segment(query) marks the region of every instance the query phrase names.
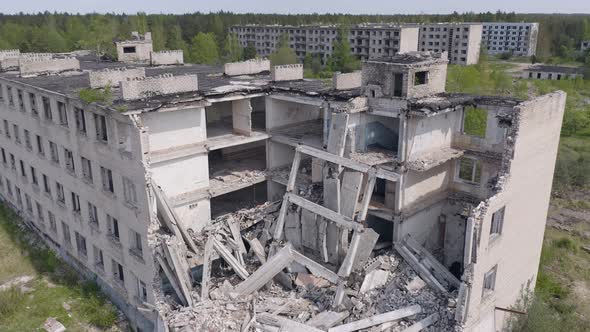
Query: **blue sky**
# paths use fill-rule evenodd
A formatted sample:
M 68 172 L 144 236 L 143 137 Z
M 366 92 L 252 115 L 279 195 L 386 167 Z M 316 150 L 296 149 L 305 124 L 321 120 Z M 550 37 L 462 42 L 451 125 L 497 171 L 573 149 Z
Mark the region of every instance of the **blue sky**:
M 345 13 L 360 14 L 364 13 L 373 14 L 407 14 L 424 13 L 428 14 L 472 11 L 476 12 L 501 10 L 528 13 L 590 13 L 590 0 L 486 0 L 458 0 L 454 1 L 420 0 L 409 1 L 387 0 L 232 0 L 92 0 L 1 0 L 0 12 L 7 13 L 49 11 L 70 12 L 74 13 L 101 12 L 134 13 L 138 11 L 144 11 L 150 13 L 183 13 L 199 11 L 204 12 L 223 10 L 237 12 L 282 13 Z

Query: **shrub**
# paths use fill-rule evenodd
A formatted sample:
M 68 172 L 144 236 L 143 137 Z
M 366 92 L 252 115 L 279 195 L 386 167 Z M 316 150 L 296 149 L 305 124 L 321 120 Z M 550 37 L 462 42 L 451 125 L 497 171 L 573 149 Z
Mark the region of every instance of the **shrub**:
M 554 241 L 554 243 L 555 247 L 563 249 L 570 251 L 576 252 L 578 248 L 577 243 L 572 238 L 568 237 L 563 237 L 559 239 Z
M 5 319 L 15 312 L 23 305 L 25 298 L 24 294 L 17 288 L 13 287 L 5 290 L 0 290 L 0 320 Z
M 112 105 L 112 93 L 110 85 L 108 85 L 103 89 L 90 89 L 88 88 L 80 90 L 79 95 L 80 99 L 87 104 L 90 104 L 96 102 L 104 103 L 108 105 Z
M 86 317 L 89 322 L 97 327 L 102 328 L 109 328 L 113 326 L 116 321 L 117 317 L 117 312 L 115 308 L 112 304 L 108 303 L 101 297 L 93 296 L 89 296 L 91 297 L 86 297 L 80 301 L 80 310 L 82 314 Z

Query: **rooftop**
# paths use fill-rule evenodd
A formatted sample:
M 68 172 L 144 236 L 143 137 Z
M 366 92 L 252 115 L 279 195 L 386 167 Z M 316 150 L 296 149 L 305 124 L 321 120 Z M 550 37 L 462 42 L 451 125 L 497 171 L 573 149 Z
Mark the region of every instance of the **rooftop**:
M 400 53 L 395 55 L 367 61 L 369 63 L 388 63 L 398 65 L 412 65 L 416 64 L 429 63 L 441 61 L 448 62 L 446 55 L 440 53 L 426 52 L 409 52 L 407 53 Z

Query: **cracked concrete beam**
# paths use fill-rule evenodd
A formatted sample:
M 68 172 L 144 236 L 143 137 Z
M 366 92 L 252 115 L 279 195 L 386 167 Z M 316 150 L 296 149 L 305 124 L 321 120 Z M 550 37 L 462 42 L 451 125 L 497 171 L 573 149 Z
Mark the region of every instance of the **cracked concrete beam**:
M 229 249 L 219 242 L 216 238 L 212 238 L 213 247 L 219 254 L 232 268 L 236 273 L 239 276 L 243 279 L 247 279 L 249 277 L 249 273 L 246 270 L 236 259 L 231 253 Z
M 323 278 L 335 284 L 338 283 L 339 279 L 338 275 L 333 272 L 320 264 L 298 252 L 292 249 L 291 251 L 292 256 L 296 262 L 300 264 L 305 266 L 310 272 L 316 276 Z
M 349 323 L 330 328 L 327 332 L 350 332 L 371 327 L 377 325 L 382 324 L 388 322 L 400 320 L 400 319 L 412 316 L 422 312 L 420 304 L 411 306 L 381 314 L 376 315 L 371 317 L 359 320 Z
M 430 270 L 432 270 L 434 275 L 440 278 L 445 280 L 449 285 L 453 285 L 454 287 L 459 288 L 461 282 L 427 250 L 413 239 L 408 233 L 404 238 L 404 242 L 413 250 L 426 258 L 426 261 L 423 260 L 422 263 L 427 263 Z
M 280 331 L 299 332 L 322 332 L 322 330 L 316 328 L 305 324 L 301 323 L 279 316 L 268 313 L 259 313 L 257 316 L 257 321 L 264 324 L 280 328 Z
M 204 255 L 203 259 L 204 259 L 202 276 L 201 285 L 201 300 L 208 299 L 209 295 L 208 288 L 209 290 L 209 282 L 211 271 L 211 256 L 213 253 L 213 243 L 210 237 L 205 244 Z
M 235 292 L 246 295 L 250 294 L 261 288 L 274 278 L 279 273 L 285 268 L 293 262 L 293 257 L 291 253 L 292 247 L 289 243 L 288 244 L 268 259 L 266 263 L 264 264 L 254 272 L 250 276 L 235 287 Z
M 364 231 L 364 226 L 360 224 L 355 222 L 351 219 L 341 215 L 338 213 L 327 208 L 309 201 L 305 199 L 295 195 L 291 193 L 287 193 L 286 195 L 289 202 L 297 205 L 305 209 L 323 217 L 337 224 L 341 227 L 343 227 L 357 231 Z
M 155 256 L 160 266 L 161 267 L 181 302 L 183 306 L 193 305 L 188 303 L 187 298 L 181 289 L 176 278 L 174 274 L 168 265 L 160 254 L 156 252 Z
M 395 243 L 394 247 L 398 252 L 404 259 L 420 276 L 424 281 L 430 285 L 433 289 L 442 293 L 447 293 L 446 289 L 418 260 L 403 244 L 399 243 Z

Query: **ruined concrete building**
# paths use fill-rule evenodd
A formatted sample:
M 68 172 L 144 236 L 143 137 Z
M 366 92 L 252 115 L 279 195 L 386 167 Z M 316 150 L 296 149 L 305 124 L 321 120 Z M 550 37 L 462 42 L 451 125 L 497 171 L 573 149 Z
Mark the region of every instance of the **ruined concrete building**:
M 421 331 L 498 331 L 509 317 L 507 311 L 527 288 L 534 289 L 566 95 L 560 91 L 529 100 L 445 93 L 446 54 L 412 53 L 363 62 L 362 71 L 335 78 L 333 83 L 303 79 L 301 65 L 273 66 L 263 59 L 225 65 L 225 73 L 217 67 L 197 65 L 150 67 L 141 64 L 97 63 L 93 58 L 37 59 L 35 68 L 20 62 L 20 69 L 0 73 L 1 197 L 70 264 L 98 282 L 139 331 L 355 331 L 360 330 Z

